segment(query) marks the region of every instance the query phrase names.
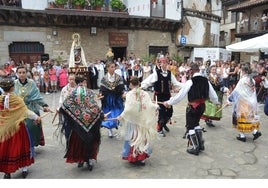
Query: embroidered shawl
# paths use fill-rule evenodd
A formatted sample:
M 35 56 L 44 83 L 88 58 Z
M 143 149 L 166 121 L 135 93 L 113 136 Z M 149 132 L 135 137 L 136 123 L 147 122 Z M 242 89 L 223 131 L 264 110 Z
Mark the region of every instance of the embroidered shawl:
M 27 118 L 27 107 L 21 98 L 17 96 L 13 93 L 11 93 L 9 97 L 9 107 L 8 109 L 4 109 L 4 105 L 3 103 L 5 95 L 1 95 L 0 98 L 1 103 L 0 106 L 0 142 L 2 142 L 10 138 L 19 130 L 20 124 L 25 119 Z
M 62 109 L 76 122 L 87 132 L 88 132 L 101 116 L 101 110 L 95 100 L 95 93 L 91 90 L 89 90 L 84 87 L 78 86 L 64 101 L 62 105 Z
M 123 81 L 120 75 L 116 74 L 114 74 L 115 78 L 115 81 L 114 82 L 110 82 L 108 79 L 108 74 L 107 74 L 102 78 L 101 82 L 101 86 L 102 86 L 109 90 L 114 90 L 117 86 L 122 85 L 123 85 Z

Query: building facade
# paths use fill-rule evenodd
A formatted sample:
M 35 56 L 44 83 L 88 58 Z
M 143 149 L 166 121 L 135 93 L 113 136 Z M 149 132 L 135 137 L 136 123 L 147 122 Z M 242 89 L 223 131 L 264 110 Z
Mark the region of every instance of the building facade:
M 169 52 L 170 56 L 182 56 L 186 58 L 190 56 L 191 50 L 196 46 L 214 47 L 219 45 L 219 37 L 220 17 L 221 1 L 203 0 L 196 1 L 192 0 L 187 1 L 179 0 L 125 0 L 126 9 L 122 12 L 114 11 L 109 3 L 109 0 L 105 0 L 100 12 L 90 5 L 84 5 L 84 9 L 78 9 L 70 4 L 71 0 L 66 3 L 62 9 L 58 6 L 52 7 L 53 1 L 49 0 L 15 0 L 16 4 L 12 5 L 0 3 L 0 64 L 4 64 L 11 56 L 16 62 L 21 61 L 32 63 L 42 59 L 51 58 L 59 59 L 64 62 L 68 62 L 72 40 L 72 34 L 76 32 L 80 34 L 81 38 L 81 44 L 85 52 L 86 60 L 90 62 L 96 59 L 106 59 L 105 55 L 110 47 L 112 48 L 116 58 L 128 57 L 128 55 L 134 53 L 137 57 L 144 58 L 154 55 L 161 51 L 164 52 Z M 182 43 L 181 38 L 187 39 Z
M 220 42 L 221 46 L 226 46 L 230 44 L 238 42 L 266 34 L 268 30 L 267 26 L 265 26 L 264 20 L 263 15 L 267 16 L 268 10 L 268 0 L 240 0 L 239 3 L 235 0 L 222 0 L 224 13 L 223 11 L 221 30 L 220 35 Z M 231 58 L 238 61 L 246 62 L 250 62 L 256 60 L 267 58 L 267 54 L 261 53 L 245 53 L 233 52 L 233 57 Z

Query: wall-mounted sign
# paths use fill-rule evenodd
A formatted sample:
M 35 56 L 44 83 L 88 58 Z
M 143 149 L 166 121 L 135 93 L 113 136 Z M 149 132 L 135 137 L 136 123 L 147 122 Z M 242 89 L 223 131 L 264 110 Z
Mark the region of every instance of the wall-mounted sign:
M 184 46 L 185 44 L 186 46 L 186 37 L 182 35 L 180 39 L 180 44 Z
M 117 47 L 128 46 L 128 33 L 122 33 L 112 32 L 114 33 L 109 33 L 109 45 L 112 47 Z

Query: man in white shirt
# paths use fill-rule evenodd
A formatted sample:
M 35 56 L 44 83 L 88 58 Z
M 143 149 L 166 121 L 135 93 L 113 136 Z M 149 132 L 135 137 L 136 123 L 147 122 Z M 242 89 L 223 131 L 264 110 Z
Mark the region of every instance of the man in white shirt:
M 159 59 L 161 68 L 157 69 L 144 80 L 141 83 L 141 88 L 146 89 L 151 86 L 154 86 L 154 100 L 159 102 L 163 102 L 167 100 L 171 97 L 171 88 L 173 87 L 182 88 L 183 84 L 177 81 L 176 77 L 170 72 L 172 71 L 167 70 L 168 63 L 168 59 L 164 57 L 163 57 Z M 173 109 L 172 107 L 168 108 L 166 108 L 163 104 L 159 103 L 159 108 L 160 106 L 159 113 L 157 130 L 160 135 L 161 136 L 165 137 L 165 133 L 163 131 L 163 127 L 169 133 L 169 129 L 166 124 L 171 118 L 173 113 Z
M 215 91 L 210 83 L 207 78 L 201 75 L 200 72 L 199 65 L 194 62 L 191 66 L 190 73 L 193 75 L 191 79 L 187 80 L 186 82 L 179 92 L 168 100 L 164 102 L 164 106 L 168 108 L 172 105 L 179 103 L 188 93 L 188 105 L 186 111 L 186 129 L 188 141 L 188 145 L 187 152 L 191 154 L 198 155 L 200 151 L 202 151 L 205 149 L 204 144 L 204 140 L 202 134 L 202 130 L 199 123 L 200 119 L 203 114 L 205 110 L 205 102 L 209 97 L 211 101 L 216 104 L 219 104 L 218 97 Z

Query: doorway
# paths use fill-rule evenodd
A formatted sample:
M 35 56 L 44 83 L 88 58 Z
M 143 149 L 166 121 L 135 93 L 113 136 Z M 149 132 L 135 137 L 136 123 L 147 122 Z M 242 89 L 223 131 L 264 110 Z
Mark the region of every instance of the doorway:
M 14 42 L 9 45 L 9 56 L 17 63 L 23 62 L 25 63 L 29 63 L 31 66 L 32 67 L 34 63 L 41 59 L 41 55 L 44 54 L 44 45 L 39 42 Z
M 168 46 L 149 46 L 149 54 L 154 56 L 154 57 L 158 58 L 159 54 L 165 55 L 168 51 Z
M 112 47 L 112 51 L 114 54 L 114 59 L 117 60 L 119 58 L 121 58 L 122 61 L 123 57 L 126 57 L 126 47 Z

